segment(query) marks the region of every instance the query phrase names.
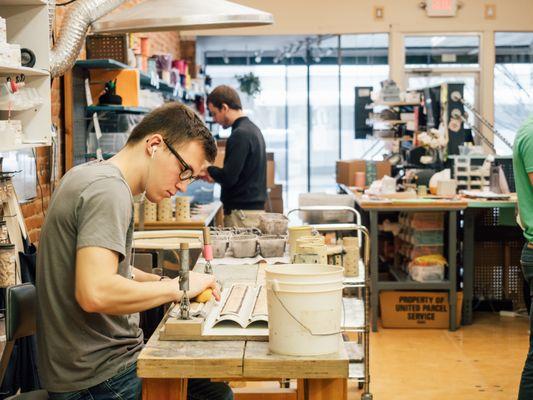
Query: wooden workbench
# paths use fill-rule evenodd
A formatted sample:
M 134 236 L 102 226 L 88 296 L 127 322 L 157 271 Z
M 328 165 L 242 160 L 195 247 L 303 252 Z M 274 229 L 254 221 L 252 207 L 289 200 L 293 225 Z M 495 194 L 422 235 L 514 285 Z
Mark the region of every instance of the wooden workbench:
M 364 199 L 359 195 L 354 195 L 356 205 L 364 211 L 368 212 L 370 221 L 370 263 L 372 330 L 377 332 L 377 325 L 379 306 L 379 292 L 383 290 L 445 290 L 449 292 L 450 315 L 449 325 L 451 331 L 456 329 L 457 275 L 457 260 L 455 256 L 457 249 L 457 213 L 467 207 L 468 203 L 463 200 L 453 200 L 417 198 L 413 199 L 394 199 L 378 201 Z M 383 212 L 397 212 L 400 211 L 420 212 L 437 211 L 448 212 L 448 279 L 436 282 L 419 282 L 412 280 L 404 273 L 391 267 L 391 273 L 396 277 L 396 281 L 379 281 L 378 238 L 378 213 Z
M 474 279 L 475 237 L 475 217 L 478 212 L 484 209 L 500 209 L 499 216 L 503 215 L 504 211 L 514 214 L 514 210 L 517 204 L 516 194 L 512 192 L 509 200 L 496 200 L 478 199 L 463 197 L 455 201 L 430 199 L 426 198 L 420 199 L 396 199 L 388 201 L 375 201 L 363 200 L 361 194 L 354 192 L 351 188 L 344 185 L 340 185 L 342 190 L 348 193 L 353 193 L 355 201 L 357 205 L 366 211 L 377 210 L 381 212 L 392 211 L 428 211 L 435 210 L 435 207 L 445 207 L 441 209 L 449 211 L 454 209 L 463 211 L 463 241 L 462 245 L 463 273 L 463 296 L 462 323 L 466 325 L 471 324 L 473 319 L 473 311 L 472 307 Z M 373 306 L 379 301 L 374 297 Z M 372 253 L 371 259 L 375 259 L 376 254 Z M 510 215 L 510 219 L 514 222 L 514 215 Z M 413 285 L 417 284 L 412 282 Z
M 347 382 L 349 371 L 349 359 L 343 345 L 339 353 L 325 356 L 301 357 L 276 355 L 269 352 L 268 342 L 242 341 L 160 341 L 157 328 L 137 360 L 137 374 L 143 381 L 143 400 L 186 399 L 187 378 L 215 378 L 227 380 L 276 380 L 282 378 L 298 379 L 298 398 L 320 400 L 331 399 L 340 400 L 347 399 Z M 214 266 L 214 272 L 225 285 L 236 280 L 255 282 L 263 276 L 260 266 L 246 265 L 248 266 Z

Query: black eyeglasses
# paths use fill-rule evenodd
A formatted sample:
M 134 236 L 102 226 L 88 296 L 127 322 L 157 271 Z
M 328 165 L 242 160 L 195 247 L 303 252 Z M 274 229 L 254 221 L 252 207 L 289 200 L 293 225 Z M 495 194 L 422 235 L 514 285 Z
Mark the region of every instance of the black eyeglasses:
M 183 181 L 189 180 L 191 183 L 199 179 L 199 177 L 193 175 L 193 171 L 192 169 L 183 159 L 177 152 L 177 151 L 170 146 L 166 139 L 163 139 L 163 141 L 169 150 L 178 160 L 182 167 L 182 170 L 179 175 L 180 180 Z

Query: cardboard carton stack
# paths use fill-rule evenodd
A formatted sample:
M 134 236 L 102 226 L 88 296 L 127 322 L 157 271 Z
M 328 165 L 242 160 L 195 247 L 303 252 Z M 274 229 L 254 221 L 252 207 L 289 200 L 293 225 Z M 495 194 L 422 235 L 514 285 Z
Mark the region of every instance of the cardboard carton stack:
M 391 164 L 387 161 L 372 161 L 353 159 L 355 160 L 339 160 L 336 164 L 336 179 L 337 183 L 344 184 L 348 186 L 355 186 L 355 176 L 357 172 L 361 172 L 365 173 L 366 186 L 369 186 L 373 180 L 380 179 L 386 175 L 391 175 Z

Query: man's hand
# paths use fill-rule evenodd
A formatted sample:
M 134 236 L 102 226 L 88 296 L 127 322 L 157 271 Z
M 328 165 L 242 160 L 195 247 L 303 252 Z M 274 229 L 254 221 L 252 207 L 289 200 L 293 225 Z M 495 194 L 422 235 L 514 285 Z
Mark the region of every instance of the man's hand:
M 220 289 L 218 285 L 214 276 L 209 274 L 199 273 L 190 271 L 189 274 L 189 289 L 187 292 L 189 298 L 193 298 L 197 296 L 205 290 L 209 288 L 213 289 L 213 295 L 217 301 L 220 300 Z M 181 300 L 181 293 L 179 289 L 179 280 L 180 279 L 176 278 L 172 280 L 177 287 L 177 293 L 179 293 L 179 297 Z

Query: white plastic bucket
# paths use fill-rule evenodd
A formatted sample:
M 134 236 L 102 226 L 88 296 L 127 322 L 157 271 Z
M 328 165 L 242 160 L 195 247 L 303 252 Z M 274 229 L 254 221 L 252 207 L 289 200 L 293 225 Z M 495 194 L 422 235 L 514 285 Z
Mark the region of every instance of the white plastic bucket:
M 269 322 L 269 349 L 274 353 L 285 355 L 307 356 L 329 354 L 338 352 L 341 341 L 339 336 L 342 316 L 342 295 L 343 267 L 319 264 L 288 264 L 286 265 L 270 265 L 265 268 Z

